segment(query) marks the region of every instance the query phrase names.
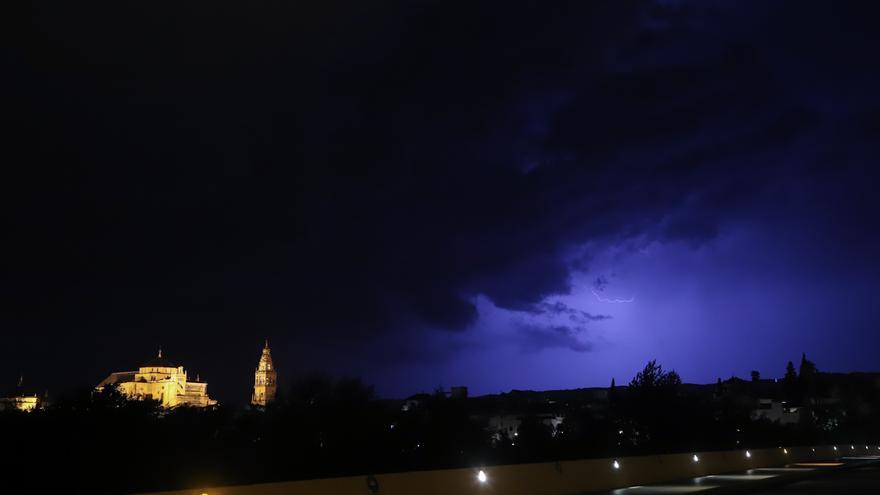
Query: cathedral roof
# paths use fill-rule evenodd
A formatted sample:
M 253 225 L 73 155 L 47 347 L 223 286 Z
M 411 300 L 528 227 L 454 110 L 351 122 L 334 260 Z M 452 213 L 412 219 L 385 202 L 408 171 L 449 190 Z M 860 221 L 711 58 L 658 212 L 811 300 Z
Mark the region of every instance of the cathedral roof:
M 24 380 L 23 376 L 19 378 L 16 386 L 7 388 L 4 390 L 0 391 L 0 397 L 10 398 L 36 395 L 36 391 L 29 389 L 24 386 Z
M 142 367 L 157 367 L 176 368 L 177 366 L 172 363 L 168 360 L 162 357 L 162 353 L 161 348 L 158 353 L 158 356 L 147 361 Z

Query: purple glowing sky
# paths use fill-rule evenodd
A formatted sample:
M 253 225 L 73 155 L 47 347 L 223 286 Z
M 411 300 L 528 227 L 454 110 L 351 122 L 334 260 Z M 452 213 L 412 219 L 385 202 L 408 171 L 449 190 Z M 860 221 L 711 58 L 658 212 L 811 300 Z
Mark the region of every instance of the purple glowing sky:
M 478 393 L 492 393 L 517 388 L 607 386 L 613 376 L 621 384 L 629 380 L 648 360 L 655 359 L 678 370 L 686 381 L 704 383 L 735 375 L 745 377 L 755 368 L 768 377 L 782 376 L 786 360 L 796 361 L 804 351 L 827 371 L 875 370 L 877 361 L 875 326 L 877 314 L 871 303 L 880 286 L 877 279 L 865 280 L 857 266 L 828 265 L 826 256 L 834 256 L 835 246 L 815 244 L 816 240 L 773 231 L 769 226 L 742 224 L 732 226 L 698 247 L 684 243 L 635 240 L 627 243 L 594 247 L 590 271 L 572 272 L 572 293 L 548 298 L 545 303 L 611 318 L 582 323 L 583 331 L 567 334 L 554 331 L 554 327 L 574 328 L 571 312 L 537 314 L 499 309 L 483 296 L 478 299 L 479 319 L 466 334 L 451 334 L 437 330 L 421 345 L 456 348 L 446 359 L 375 370 L 374 381 L 393 385 L 383 389 L 394 395 L 417 389 L 429 389 L 426 384 L 467 384 Z M 609 282 L 601 294 L 609 299 L 635 299 L 630 303 L 602 303 L 593 295 L 596 277 L 605 277 Z
M 170 359 L 203 376 L 221 401 L 244 402 L 263 340 L 268 336 L 283 381 L 315 370 L 362 377 L 385 396 L 401 396 L 439 386 L 468 385 L 474 393 L 626 383 L 648 360 L 655 359 L 693 383 L 758 370 L 770 378 L 805 351 L 821 370 L 878 370 L 880 249 L 876 163 L 880 138 L 880 70 L 874 49 L 880 42 L 869 7 L 818 2 L 706 1 L 558 2 L 543 12 L 521 4 L 476 3 L 465 17 L 445 3 L 338 5 L 212 3 L 212 16 L 176 11 L 173 30 L 161 7 L 117 5 L 118 13 L 87 6 L 35 12 L 3 59 L 14 95 L 6 112 L 12 124 L 3 162 L 13 163 L 3 191 L 0 378 L 11 387 L 22 373 L 33 389 L 63 392 L 97 383 L 110 371 L 132 369 L 162 346 Z

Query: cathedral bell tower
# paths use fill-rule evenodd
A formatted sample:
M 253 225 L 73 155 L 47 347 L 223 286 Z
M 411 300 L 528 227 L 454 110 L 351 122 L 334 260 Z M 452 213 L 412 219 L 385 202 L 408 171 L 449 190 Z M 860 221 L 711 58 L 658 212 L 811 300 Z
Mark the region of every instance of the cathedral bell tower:
M 272 361 L 268 340 L 266 340 L 258 365 L 255 371 L 254 389 L 251 401 L 252 405 L 264 407 L 274 400 L 276 395 L 277 379 L 277 374 Z

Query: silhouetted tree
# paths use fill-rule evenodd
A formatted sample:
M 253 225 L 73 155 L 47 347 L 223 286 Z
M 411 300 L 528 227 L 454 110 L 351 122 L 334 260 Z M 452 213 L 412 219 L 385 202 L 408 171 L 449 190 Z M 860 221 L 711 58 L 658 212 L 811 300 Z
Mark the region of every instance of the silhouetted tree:
M 794 401 L 798 399 L 798 387 L 797 374 L 793 363 L 789 361 L 786 367 L 786 371 L 783 380 L 784 393 L 787 400 Z
M 760 372 L 756 370 L 752 370 L 751 373 L 751 378 L 752 382 L 759 382 L 760 380 Z
M 632 434 L 633 444 L 642 443 L 657 445 L 680 441 L 684 438 L 680 434 L 684 428 L 682 421 L 690 411 L 682 403 L 678 394 L 681 383 L 679 375 L 674 371 L 665 372 L 656 360 L 652 360 L 633 378 L 627 391 L 627 399 L 622 412 L 635 423 Z
M 661 365 L 657 364 L 656 360 L 652 360 L 646 365 L 644 369 L 637 374 L 630 383 L 630 387 L 637 390 L 642 389 L 647 389 L 674 388 L 680 385 L 681 381 L 679 375 L 674 371 L 664 372 Z
M 793 364 L 790 360 L 787 364 L 784 379 L 787 382 L 795 382 L 797 378 L 797 373 Z
M 802 358 L 800 366 L 799 373 L 800 378 L 805 379 L 810 379 L 817 373 L 817 369 L 815 363 L 807 359 L 805 353 L 802 353 Z
M 798 379 L 799 385 L 799 399 L 803 405 L 807 405 L 812 404 L 818 392 L 818 371 L 815 363 L 807 359 L 803 352 L 799 370 L 800 370 Z M 813 415 L 802 415 L 803 419 Z

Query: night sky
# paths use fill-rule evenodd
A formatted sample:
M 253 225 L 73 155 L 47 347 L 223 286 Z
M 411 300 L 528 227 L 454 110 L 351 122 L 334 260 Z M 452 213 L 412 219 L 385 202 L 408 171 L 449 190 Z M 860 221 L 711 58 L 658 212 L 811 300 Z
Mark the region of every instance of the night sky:
M 246 403 L 264 337 L 269 339 L 283 382 L 313 371 L 360 377 L 386 398 L 464 384 L 475 394 L 625 383 L 651 358 L 678 371 L 686 382 L 709 382 L 759 369 L 765 377 L 782 376 L 786 362 L 806 354 L 824 371 L 880 371 L 880 200 L 877 169 L 880 152 L 880 13 L 874 2 L 663 1 L 551 2 L 273 2 L 225 1 L 72 3 L 23 2 L 17 15 L 3 16 L 0 282 L 0 388 L 12 387 L 23 372 L 28 387 L 58 396 L 81 386 L 94 386 L 110 372 L 133 369 L 162 347 L 169 359 L 209 382 L 208 393 L 226 403 Z

